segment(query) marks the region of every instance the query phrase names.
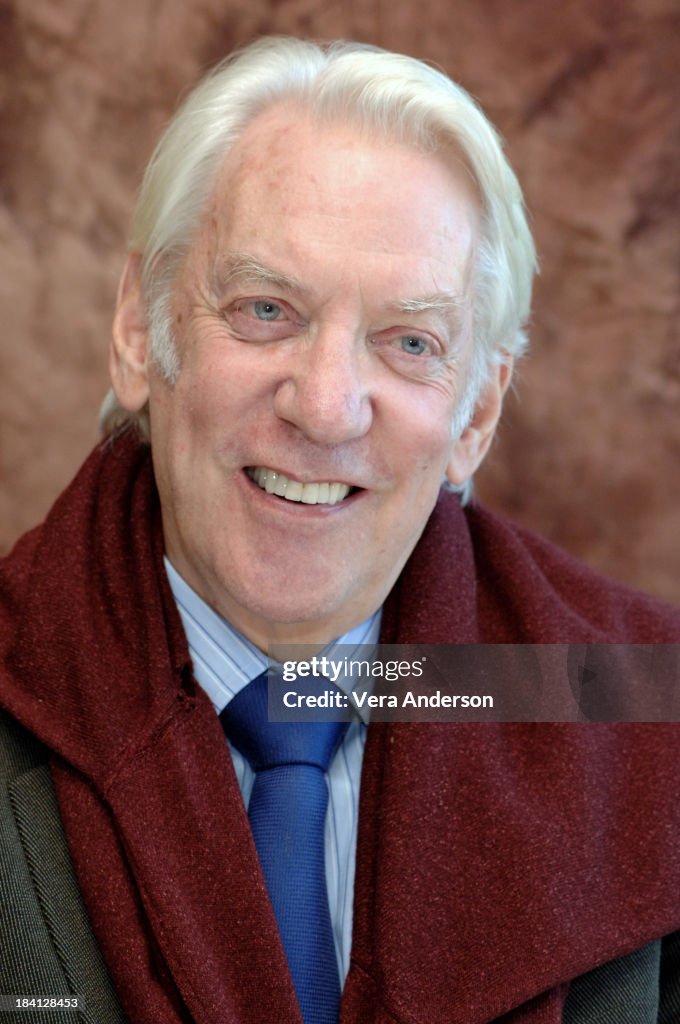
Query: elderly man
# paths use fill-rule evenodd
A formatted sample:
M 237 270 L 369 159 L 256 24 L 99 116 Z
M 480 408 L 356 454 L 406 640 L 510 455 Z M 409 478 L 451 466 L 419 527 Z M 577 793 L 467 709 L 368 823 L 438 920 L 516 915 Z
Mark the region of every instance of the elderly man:
M 289 731 L 267 724 L 262 675 L 272 644 L 395 643 L 677 643 L 680 620 L 670 609 L 602 579 L 540 540 L 464 500 L 469 481 L 492 441 L 528 310 L 534 253 L 518 186 L 489 123 L 462 89 L 420 62 L 367 47 L 268 39 L 228 59 L 189 96 L 162 138 L 144 178 L 114 320 L 110 394 L 102 411 L 106 436 L 40 527 L 22 539 L 1 569 L 3 756 L 0 956 L 4 1012 L 26 1000 L 36 1019 L 217 1024 L 321 1024 L 367 1022 L 646 1022 L 677 1019 L 680 856 L 676 774 L 680 755 L 674 726 L 345 724 Z

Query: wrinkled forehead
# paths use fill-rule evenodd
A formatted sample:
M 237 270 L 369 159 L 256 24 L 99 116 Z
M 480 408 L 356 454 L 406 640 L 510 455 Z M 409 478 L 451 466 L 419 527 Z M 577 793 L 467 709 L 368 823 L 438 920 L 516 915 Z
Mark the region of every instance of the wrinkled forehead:
M 467 265 L 471 259 L 480 219 L 478 192 L 467 166 L 452 147 L 432 153 L 387 136 L 371 137 L 365 126 L 339 118 L 322 122 L 306 110 L 289 103 L 279 103 L 254 119 L 231 149 L 220 166 L 203 221 L 203 244 L 213 248 L 212 257 L 235 243 L 238 250 L 255 251 L 263 238 L 269 243 L 283 221 L 303 219 L 310 231 L 346 240 L 350 235 L 360 243 L 410 246 L 414 237 L 413 220 L 418 216 L 423 239 L 450 241 L 455 258 Z
M 276 168 L 287 154 L 294 156 L 292 149 L 302 128 L 320 136 L 333 136 L 337 141 L 339 159 L 353 149 L 356 153 L 379 145 L 428 158 L 465 177 L 469 185 L 471 199 L 481 206 L 481 193 L 467 157 L 454 139 L 434 130 L 425 135 L 421 130 L 409 133 L 408 123 L 403 120 L 378 124 L 361 117 L 358 113 L 329 114 L 312 110 L 300 101 L 280 100 L 265 109 L 250 122 L 225 156 L 217 176 L 217 189 L 226 182 L 236 185 L 253 172 L 264 174 L 271 168 L 272 185 L 276 180 Z M 399 166 L 394 167 L 395 174 L 399 174 Z

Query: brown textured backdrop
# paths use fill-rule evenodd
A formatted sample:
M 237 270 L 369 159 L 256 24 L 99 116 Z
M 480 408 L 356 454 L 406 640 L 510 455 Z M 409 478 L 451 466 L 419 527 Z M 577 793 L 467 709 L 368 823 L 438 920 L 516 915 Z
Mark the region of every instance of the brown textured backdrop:
M 6 550 L 22 530 L 38 521 L 96 439 L 95 415 L 106 385 L 106 354 L 110 316 L 135 189 L 154 141 L 179 96 L 207 65 L 255 34 L 274 32 L 363 39 L 437 62 L 475 94 L 507 139 L 508 151 L 525 187 L 542 263 L 531 333 L 532 355 L 523 365 L 500 434 L 477 488 L 485 499 L 610 574 L 680 603 L 680 471 L 680 339 L 679 334 L 680 194 L 680 9 L 676 0 L 392 0 L 230 0 L 0 0 L 0 550 Z

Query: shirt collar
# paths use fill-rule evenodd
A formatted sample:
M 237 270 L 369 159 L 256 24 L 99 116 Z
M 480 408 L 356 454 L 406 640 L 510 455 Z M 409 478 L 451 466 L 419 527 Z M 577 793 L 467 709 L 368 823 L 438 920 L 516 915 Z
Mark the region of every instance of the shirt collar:
M 219 714 L 229 702 L 244 686 L 268 667 L 268 657 L 207 604 L 187 583 L 165 555 L 164 563 L 170 584 L 186 634 L 196 680 L 208 695 Z M 328 645 L 321 653 L 331 657 L 351 657 L 352 652 L 360 645 L 374 645 L 378 642 L 382 609 L 378 609 L 372 616 Z M 352 678 L 340 676 L 335 685 L 348 694 L 354 685 Z

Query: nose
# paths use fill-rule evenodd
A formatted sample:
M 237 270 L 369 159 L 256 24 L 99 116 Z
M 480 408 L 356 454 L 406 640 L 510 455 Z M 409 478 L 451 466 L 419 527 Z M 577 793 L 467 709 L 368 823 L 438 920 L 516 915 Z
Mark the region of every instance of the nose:
M 365 355 L 350 332 L 336 328 L 325 332 L 312 339 L 306 339 L 304 346 L 291 351 L 291 359 L 285 377 L 278 386 L 275 394 L 274 409 L 277 416 L 293 425 L 308 439 L 318 444 L 339 445 L 364 436 L 371 427 L 373 412 Z

